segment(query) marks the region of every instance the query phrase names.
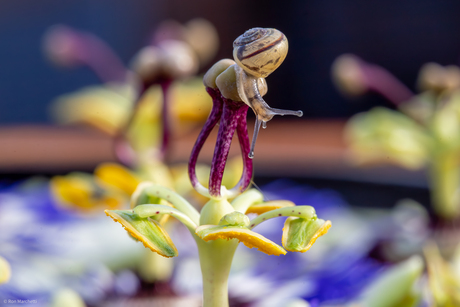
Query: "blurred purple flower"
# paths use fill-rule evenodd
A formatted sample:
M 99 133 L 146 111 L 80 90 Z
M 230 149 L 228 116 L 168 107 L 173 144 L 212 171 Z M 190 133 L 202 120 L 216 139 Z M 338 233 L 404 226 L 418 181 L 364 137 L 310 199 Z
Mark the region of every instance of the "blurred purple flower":
M 137 261 L 142 251 L 131 239 L 124 235 L 117 236 L 116 242 L 110 239 L 110 235 L 119 228 L 106 221 L 101 212 L 101 217 L 85 218 L 61 209 L 54 201 L 49 191 L 48 181 L 32 179 L 25 182 L 10 184 L 0 184 L 0 255 L 10 263 L 12 271 L 12 279 L 0 287 L 0 297 L 10 299 L 37 300 L 37 306 L 47 306 L 52 295 L 61 288 L 66 287 L 74 289 L 89 303 L 97 303 L 111 293 L 123 294 L 117 288 L 129 275 L 115 276 L 109 268 L 118 268 Z M 107 253 L 109 249 L 114 253 Z

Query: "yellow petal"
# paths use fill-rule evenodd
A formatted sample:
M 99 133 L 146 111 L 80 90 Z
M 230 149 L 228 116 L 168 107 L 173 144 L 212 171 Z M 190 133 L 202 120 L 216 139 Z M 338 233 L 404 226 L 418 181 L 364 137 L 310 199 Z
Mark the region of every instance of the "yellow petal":
M 94 174 L 101 182 L 109 186 L 118 188 L 126 193 L 126 194 L 131 195 L 135 190 L 138 185 L 141 181 L 135 174 L 123 166 L 115 163 L 103 163 L 98 166 L 95 171 Z
M 0 256 L 0 284 L 2 284 L 6 283 L 10 280 L 11 276 L 11 268 L 8 262 L 4 258 Z
M 172 112 L 181 124 L 193 122 L 204 122 L 206 119 L 212 107 L 212 101 L 205 91 L 203 84 L 202 78 L 194 78 L 186 82 L 177 82 L 173 84 L 171 96 L 173 97 L 174 104 L 172 106 Z
M 295 217 L 291 217 L 286 220 L 283 230 L 282 243 L 284 248 L 289 251 L 296 252 L 304 252 L 308 251 L 318 238 L 323 235 L 326 234 L 331 226 L 331 222 L 318 219 L 313 219 L 309 220 Z
M 115 221 L 120 223 L 130 235 L 142 242 L 145 247 L 150 249 L 160 255 L 168 258 L 178 256 L 178 251 L 167 233 L 157 221 L 147 218 L 141 218 L 130 210 L 105 210 L 105 213 Z
M 108 193 L 105 191 L 94 182 L 94 178 L 90 174 L 80 173 L 72 173 L 65 176 L 55 176 L 50 181 L 50 188 L 54 196 L 58 201 L 58 203 L 67 207 L 72 207 L 81 210 L 93 210 L 99 207 L 115 209 L 120 207 L 125 200 L 119 193 L 114 192 Z
M 88 183 L 83 178 L 66 176 L 54 176 L 50 181 L 50 187 L 54 195 L 62 203 L 69 204 L 83 204 L 87 203 L 91 193 L 91 188 Z
M 257 204 L 253 205 L 247 209 L 246 214 L 253 213 L 257 214 L 259 215 L 269 211 L 286 207 L 295 206 L 294 202 L 283 200 L 279 200 L 275 201 L 270 201 Z
M 60 96 L 53 104 L 52 109 L 54 116 L 60 123 L 67 124 L 84 123 L 95 127 L 111 135 L 115 135 L 119 128 L 122 127 L 128 118 L 133 100 L 133 91 L 127 87 L 118 88 L 110 87 L 95 86 L 84 88 L 76 92 Z
M 204 225 L 196 228 L 196 234 L 206 242 L 211 240 L 222 239 L 228 240 L 232 239 L 236 239 L 241 242 L 245 245 L 250 248 L 256 247 L 260 251 L 265 253 L 269 255 L 274 255 L 278 256 L 281 254 L 286 254 L 286 251 L 280 246 L 264 237 L 263 236 L 244 227 L 238 226 L 224 226 Z

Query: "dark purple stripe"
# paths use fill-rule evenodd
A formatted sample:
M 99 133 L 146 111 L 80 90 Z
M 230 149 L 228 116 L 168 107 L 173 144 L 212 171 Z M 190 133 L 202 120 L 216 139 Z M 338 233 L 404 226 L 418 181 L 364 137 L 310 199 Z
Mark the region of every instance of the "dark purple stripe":
M 221 188 L 222 179 L 226 163 L 231 145 L 232 139 L 242 112 L 241 108 L 244 104 L 240 102 L 234 102 L 225 98 L 222 116 L 221 120 L 211 167 L 211 172 L 209 182 L 209 192 L 211 196 L 219 197 Z
M 236 187 L 240 193 L 247 189 L 252 179 L 253 173 L 253 159 L 249 158 L 250 144 L 247 126 L 247 118 L 246 114 L 249 107 L 245 104 L 245 110 L 243 110 L 242 115 L 239 119 L 237 127 L 237 133 L 239 141 L 242 154 L 243 166 L 243 172 L 241 177 Z
M 285 35 L 281 35 L 280 38 L 268 45 L 263 48 L 261 48 L 254 52 L 248 55 L 247 55 L 240 59 L 241 62 L 243 60 L 249 58 L 266 51 L 273 48 L 274 47 L 281 41 L 283 40 L 284 36 Z
M 115 135 L 113 143 L 113 147 L 114 153 L 118 161 L 124 165 L 130 168 L 135 168 L 138 162 L 137 157 L 131 145 L 127 140 L 126 135 L 133 122 L 134 118 L 137 113 L 139 106 L 139 102 L 140 100 L 148 89 L 150 86 L 144 83 L 139 86 L 139 87 L 131 112 L 128 119 L 123 126 L 119 128 Z
M 211 97 L 213 101 L 213 107 L 209 116 L 200 133 L 192 150 L 189 162 L 188 169 L 189 177 L 194 188 L 199 184 L 198 180 L 196 176 L 196 165 L 199 153 L 203 146 L 210 133 L 221 117 L 223 109 L 223 104 L 222 97 L 218 89 L 214 89 L 207 87 L 206 89 L 208 93 Z
M 170 109 L 169 103 L 170 103 L 169 97 L 171 84 L 172 84 L 172 80 L 166 80 L 159 83 L 162 89 L 163 95 L 162 116 L 161 121 L 162 119 L 162 141 L 160 149 L 161 157 L 163 161 L 166 156 L 169 147 L 170 141 L 171 129 L 169 121 L 170 117 L 169 115 Z
M 103 82 L 119 82 L 121 83 L 126 82 L 128 71 L 121 60 L 105 42 L 93 34 L 78 31 L 69 28 L 74 37 L 76 46 L 74 51 L 78 59 L 92 69 Z

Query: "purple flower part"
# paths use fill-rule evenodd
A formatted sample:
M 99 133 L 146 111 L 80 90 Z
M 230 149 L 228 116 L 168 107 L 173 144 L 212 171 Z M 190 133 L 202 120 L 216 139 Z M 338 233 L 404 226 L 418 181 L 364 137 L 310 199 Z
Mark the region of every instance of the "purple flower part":
M 361 59 L 357 59 L 365 79 L 366 85 L 372 90 L 380 94 L 393 103 L 393 104 L 398 105 L 411 99 L 415 95 L 406 86 L 388 71 L 382 67 L 375 65 L 367 63 Z
M 248 132 L 247 125 L 247 119 L 245 115 L 240 118 L 236 129 L 239 141 L 242 154 L 243 164 L 243 172 L 242 176 L 236 186 L 231 189 L 240 192 L 244 191 L 248 187 L 251 182 L 252 177 L 253 173 L 253 160 L 249 157 L 250 145 Z
M 144 83 L 139 87 L 137 97 L 134 103 L 133 109 L 128 120 L 118 132 L 114 139 L 114 144 L 113 149 L 118 161 L 128 167 L 133 168 L 137 165 L 137 157 L 135 151 L 126 139 L 126 133 L 133 122 L 139 106 L 139 102 L 141 98 L 154 83 Z M 169 98 L 170 88 L 173 80 L 169 79 L 162 79 L 159 83 L 161 87 L 163 95 L 162 116 L 161 114 L 162 126 L 162 139 L 160 147 L 160 159 L 164 161 L 170 142 L 171 131 L 170 118 L 170 96 Z
M 365 258 L 353 263 L 345 270 L 334 272 L 334 270 L 317 272 L 313 276 L 316 286 L 316 290 L 309 295 L 302 297 L 307 300 L 316 299 L 321 302 L 331 301 L 335 301 L 339 300 L 345 302 L 349 301 L 356 298 L 368 284 L 374 280 L 382 269 L 383 265 L 372 259 L 368 258 Z
M 45 38 L 45 47 L 52 59 L 67 65 L 77 64 L 85 64 L 93 70 L 103 82 L 126 82 L 127 70 L 121 61 L 108 45 L 100 39 L 92 34 L 78 31 L 66 26 L 59 25 L 52 28 Z
M 234 133 L 238 125 L 238 123 L 242 118 L 246 118 L 248 107 L 247 105 L 241 102 L 235 102 L 228 99 L 224 99 L 224 105 L 221 120 L 211 167 L 211 171 L 209 183 L 209 191 L 211 196 L 220 196 L 220 192 L 223 175 L 225 167 L 232 141 Z M 243 171 L 243 182 L 245 175 L 246 171 Z M 244 150 L 244 144 L 240 147 Z
M 220 124 L 214 153 L 211 168 L 211 172 L 209 182 L 209 194 L 214 197 L 220 197 L 222 179 L 232 140 L 235 130 L 237 133 L 243 158 L 243 173 L 237 185 L 230 190 L 233 192 L 240 192 L 245 190 L 249 185 L 252 178 L 253 170 L 252 160 L 248 158 L 249 149 L 250 151 L 246 117 L 249 107 L 242 102 L 237 102 L 223 97 L 218 89 L 207 88 L 206 89 L 213 100 L 213 108 L 193 148 L 189 162 L 189 175 L 192 185 L 196 190 L 205 188 L 199 182 L 196 176 L 195 169 L 198 156 L 203 146 L 211 131 L 220 119 Z
M 165 157 L 169 146 L 170 142 L 171 129 L 169 119 L 170 105 L 169 107 L 170 101 L 170 88 L 173 80 L 165 80 L 159 83 L 162 89 L 163 95 L 162 118 L 162 141 L 160 151 L 162 159 Z
M 222 114 L 223 110 L 223 102 L 220 93 L 218 89 L 214 89 L 207 87 L 206 89 L 208 93 L 211 97 L 213 101 L 213 106 L 210 114 L 199 135 L 192 150 L 189 162 L 188 169 L 189 176 L 192 186 L 196 189 L 201 186 L 202 186 L 198 180 L 196 174 L 196 165 L 199 153 L 201 150 L 206 140 L 209 136 L 212 130 L 219 120 Z
M 118 161 L 122 164 L 130 168 L 134 168 L 137 162 L 136 154 L 134 150 L 126 139 L 123 132 L 126 129 L 121 129 L 119 133 L 115 136 L 113 146 L 113 151 Z

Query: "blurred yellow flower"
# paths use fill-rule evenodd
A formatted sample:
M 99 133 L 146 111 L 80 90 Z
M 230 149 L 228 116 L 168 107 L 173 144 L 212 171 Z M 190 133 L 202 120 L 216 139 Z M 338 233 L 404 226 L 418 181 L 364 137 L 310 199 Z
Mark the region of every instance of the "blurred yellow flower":
M 11 276 L 11 269 L 9 263 L 4 258 L 0 256 L 0 285 L 6 283 L 10 280 Z
M 58 203 L 68 208 L 72 208 L 87 212 L 101 210 L 104 208 L 118 208 L 128 201 L 129 197 L 115 190 L 107 190 L 103 188 L 95 181 L 93 176 L 88 174 L 75 172 L 64 176 L 55 176 L 50 181 L 50 187 L 53 194 L 57 199 Z

